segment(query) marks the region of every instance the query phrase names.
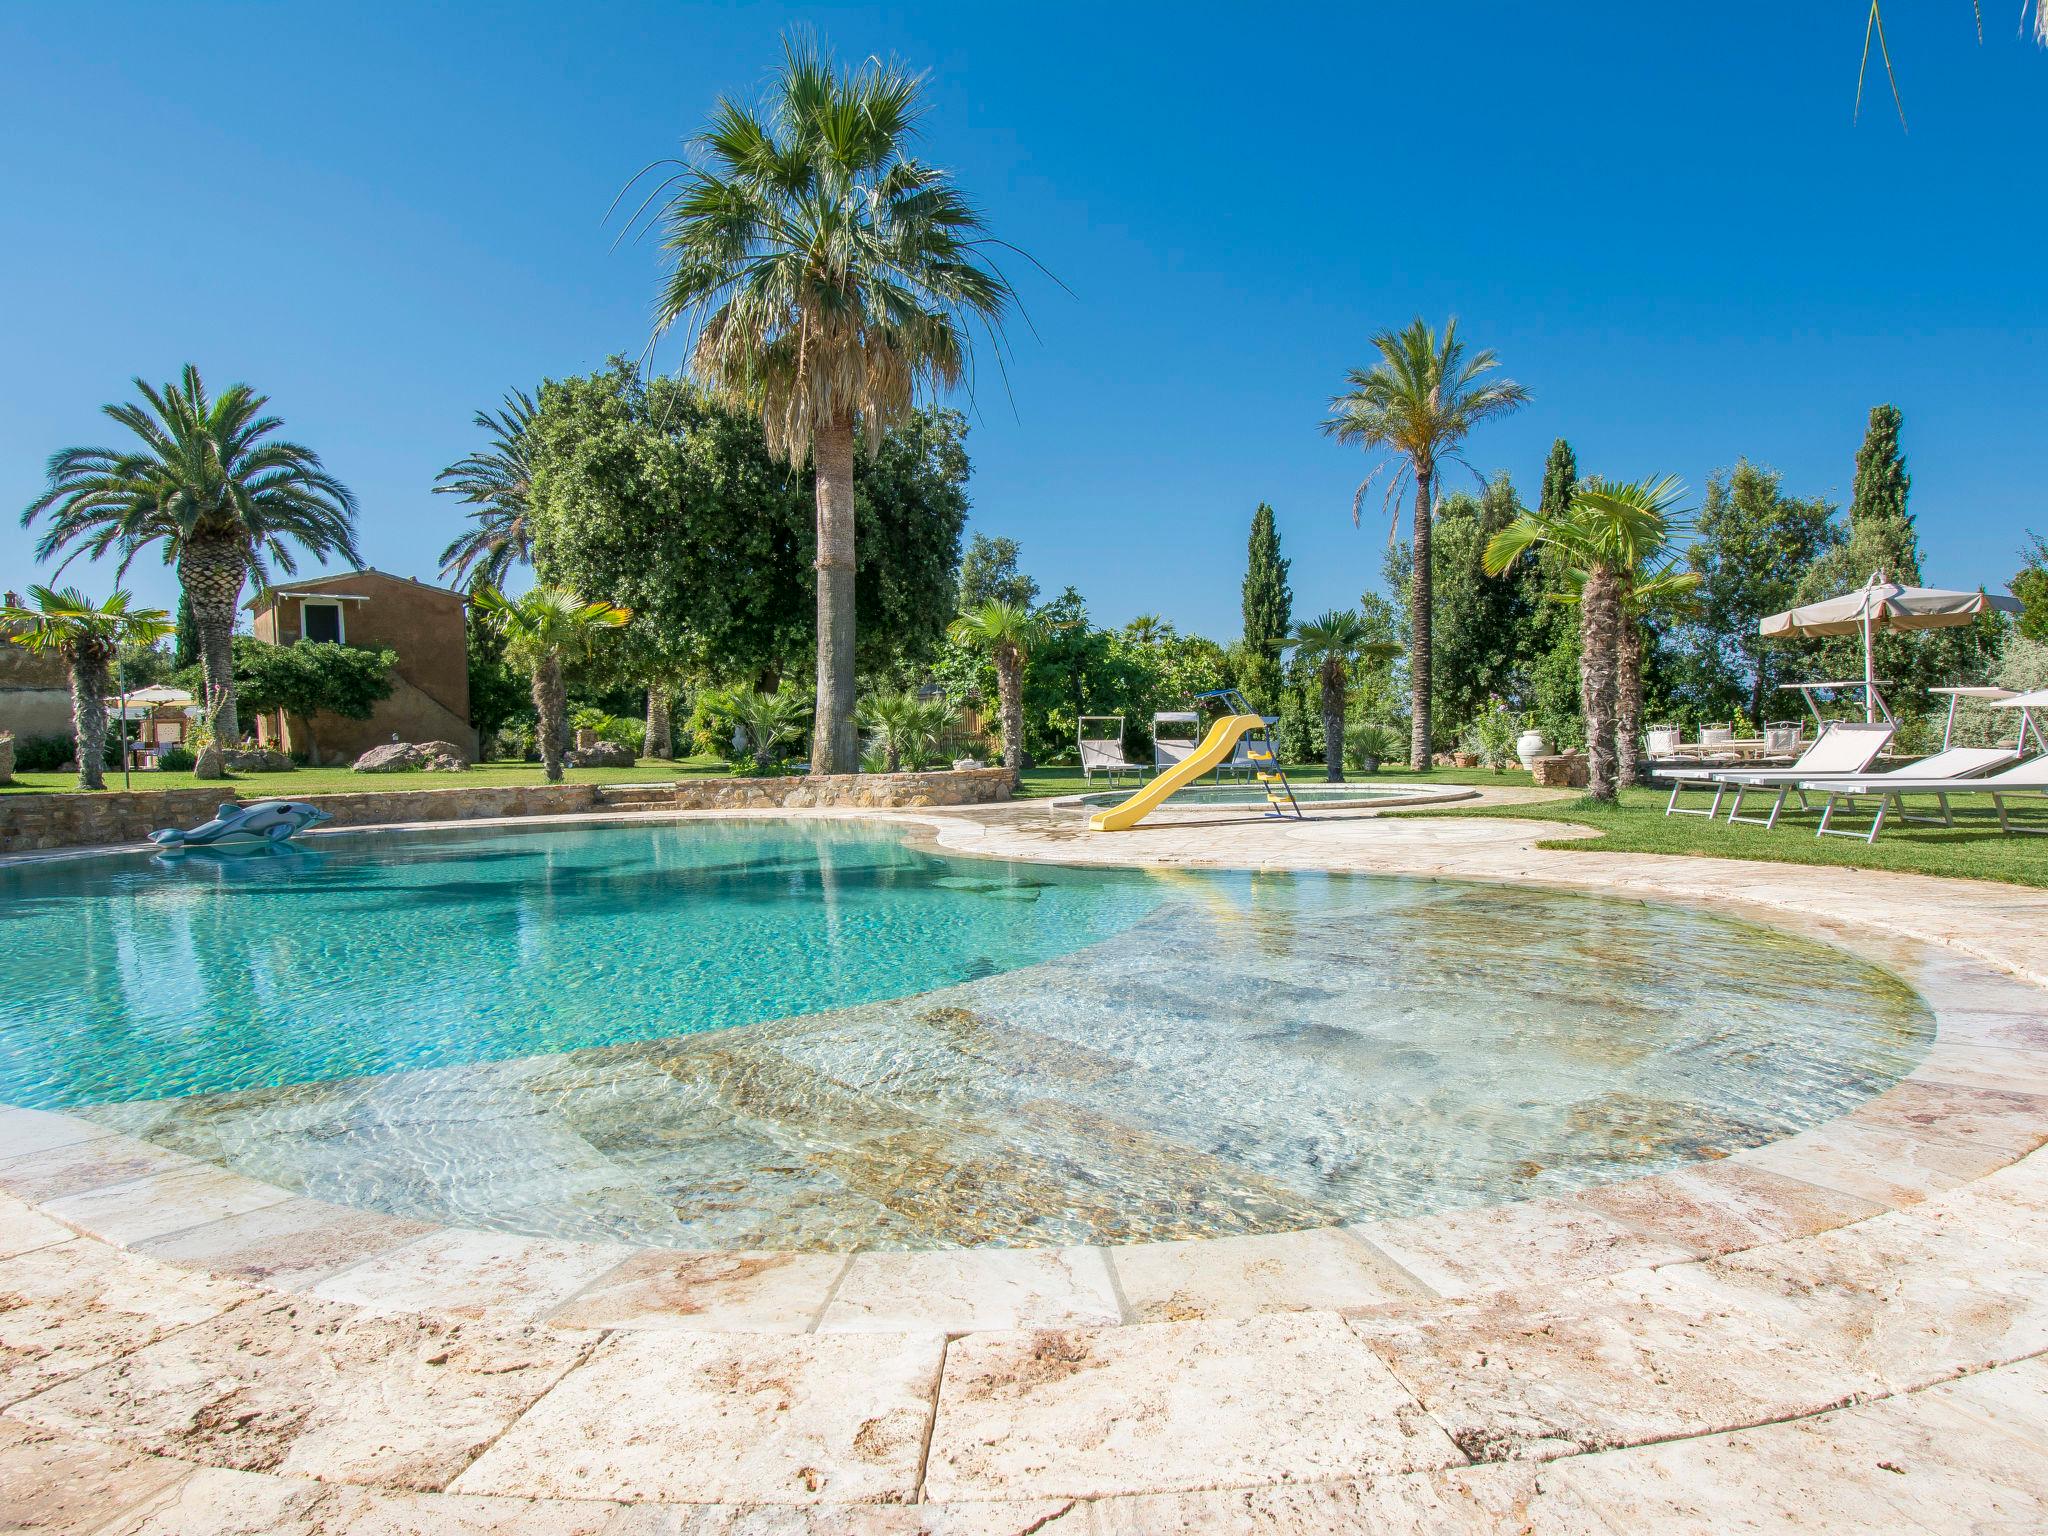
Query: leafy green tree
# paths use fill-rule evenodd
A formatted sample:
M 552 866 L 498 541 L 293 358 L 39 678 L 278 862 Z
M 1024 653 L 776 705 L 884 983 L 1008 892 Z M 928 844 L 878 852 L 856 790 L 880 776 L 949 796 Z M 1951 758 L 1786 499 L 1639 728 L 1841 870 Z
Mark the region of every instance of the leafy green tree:
M 1276 699 L 1281 687 L 1280 656 L 1292 627 L 1290 561 L 1282 556 L 1274 510 L 1262 501 L 1254 511 L 1248 543 L 1247 568 L 1242 587 L 1243 640 L 1245 660 L 1237 686 L 1255 706 L 1264 707 Z
M 530 682 L 506 661 L 506 641 L 489 614 L 472 603 L 465 619 L 471 724 L 478 732 L 480 756 L 488 757 L 494 737 L 531 705 Z
M 1329 783 L 1343 783 L 1345 723 L 1353 672 L 1377 647 L 1363 618 L 1354 610 L 1331 610 L 1303 623 L 1289 640 L 1298 662 L 1314 669 L 1319 686 L 1326 777 Z M 1382 660 L 1392 651 L 1380 650 Z
M 1432 691 L 1436 730 L 1457 735 L 1495 696 L 1520 702 L 1523 693 L 1530 617 L 1539 605 L 1531 571 L 1519 570 L 1507 580 L 1487 575 L 1483 556 L 1488 540 L 1515 521 L 1523 510 L 1508 477 L 1501 473 L 1488 482 L 1479 498 L 1460 493 L 1443 498 L 1431 537 L 1436 568 L 1431 586 L 1435 656 Z
M 1403 332 L 1379 332 L 1371 341 L 1380 356 L 1371 368 L 1349 371 L 1350 390 L 1334 398 L 1322 429 L 1340 442 L 1388 452 L 1391 457 L 1367 477 L 1354 499 L 1354 521 L 1375 477 L 1392 465 L 1385 501 L 1393 505 L 1404 482 L 1412 482 L 1414 493 L 1409 659 L 1413 761 L 1420 767 L 1432 763 L 1433 610 L 1431 537 L 1440 470 L 1449 463 L 1463 463 L 1462 443 L 1481 422 L 1515 411 L 1530 398 L 1526 389 L 1511 381 L 1486 378 L 1500 365 L 1490 349 L 1466 355 L 1452 318 L 1440 338 L 1419 316 Z
M 286 647 L 239 636 L 234 647 L 234 671 L 238 695 L 248 708 L 259 713 L 278 709 L 300 718 L 306 728 L 310 760 L 320 762 L 316 718 L 323 714 L 357 720 L 369 719 L 376 704 L 394 691 L 390 674 L 398 659 L 395 651 L 302 640 Z
M 59 656 L 70 666 L 78 787 L 92 791 L 104 788 L 107 724 L 105 700 L 109 692 L 110 668 L 123 644 L 151 643 L 173 632 L 171 616 L 162 610 L 134 608 L 129 592 L 117 590 L 103 603 L 95 603 L 77 588 L 58 589 L 31 585 L 28 604 L 0 603 L 0 625 L 6 625 L 8 641 L 35 652 Z
M 2029 545 L 2022 553 L 2028 562 L 2009 584 L 2010 590 L 2025 605 L 2017 621 L 2018 633 L 2033 641 L 2048 641 L 2048 545 L 2039 534 L 2028 532 Z
M 545 585 L 512 600 L 491 586 L 478 589 L 471 601 L 486 614 L 504 639 L 507 660 L 530 671 L 540 754 L 547 782 L 561 782 L 568 732 L 563 666 L 566 657 L 587 654 L 601 632 L 622 627 L 632 618 L 629 611 L 604 601 L 588 601 Z
M 988 652 L 997 672 L 1000 719 L 1006 766 L 1017 770 L 1026 766 L 1023 681 L 1030 654 L 1044 639 L 1044 627 L 1036 615 L 1014 603 L 990 602 L 955 619 L 950 635 L 957 643 Z
M 355 499 L 307 447 L 273 438 L 283 421 L 262 413 L 269 400 L 240 383 L 211 399 L 195 366 L 186 364 L 180 384 L 153 388 L 137 377 L 133 382 L 145 404 L 107 404 L 102 412 L 136 436 L 138 447 L 71 447 L 49 460 L 47 491 L 23 513 L 25 527 L 47 512 L 50 522 L 36 549 L 40 560 L 70 548 L 59 572 L 81 553 L 93 559 L 117 551 L 122 574 L 141 551 L 160 544 L 165 563 L 175 565 L 198 631 L 208 698 L 217 700 L 216 739 L 233 743 L 241 735 L 233 691 L 231 637 L 244 581 L 251 575 L 267 586 L 271 564 L 288 575 L 296 571 L 294 544 L 319 560 L 334 554 L 360 565 L 354 539 Z
M 1019 571 L 1020 547 L 1014 539 L 977 533 L 972 536 L 961 562 L 959 585 L 958 612 L 968 612 L 988 602 L 1006 602 L 1016 606 L 1029 607 L 1037 601 L 1039 590 L 1037 581 Z
M 785 40 L 784 59 L 760 111 L 722 99 L 689 160 L 666 165 L 657 218 L 671 265 L 656 306 L 660 328 L 694 320 L 693 369 L 713 388 L 760 415 L 770 449 L 798 467 L 810 456 L 816 464 L 817 705 L 812 750 L 814 772 L 852 772 L 859 762 L 855 730 L 856 556 L 855 439 L 859 431 L 876 451 L 887 428 L 907 421 L 917 393 L 954 388 L 966 373 L 974 327 L 997 337 L 1014 295 L 984 254 L 992 244 L 978 213 L 942 170 L 910 156 L 910 142 L 927 103 L 922 78 L 876 59 L 844 74 L 811 42 Z
M 1694 690 L 1705 718 L 1727 719 L 1740 707 L 1751 721 L 1761 723 L 1780 698 L 1779 686 L 1805 667 L 1802 648 L 1760 638 L 1759 621 L 1800 601 L 1802 574 L 1842 542 L 1831 503 L 1785 495 L 1779 473 L 1744 460 L 1729 472 L 1712 474 L 1685 559 L 1687 568 L 1698 577 L 1693 621 L 1684 627 L 1685 644 L 1695 664 Z
M 439 561 L 443 578 L 458 586 L 502 588 L 515 565 L 531 564 L 532 544 L 530 525 L 531 471 L 526 435 L 537 409 L 531 396 L 523 390 L 506 394 L 500 412 L 477 411 L 473 424 L 492 434 L 490 444 L 438 472 L 434 492 L 454 495 L 469 505 L 472 524 L 443 550 Z
M 1562 604 L 1544 600 L 1543 594 L 1561 589 L 1567 580 L 1561 559 L 1547 548 L 1531 563 L 1518 568 L 1524 591 L 1529 597 L 1525 644 L 1525 707 L 1532 720 L 1555 747 L 1562 748 L 1583 742 L 1579 626 L 1576 613 Z M 1563 514 L 1570 504 L 1579 479 L 1575 454 L 1566 438 L 1555 438 L 1546 461 L 1538 510 L 1547 516 Z
M 598 374 L 545 383 L 529 433 L 536 570 L 544 582 L 574 590 L 608 592 L 639 615 L 639 624 L 714 678 L 770 685 L 805 665 L 815 608 L 814 520 L 807 478 L 770 457 L 757 424 L 685 380 L 642 377 L 631 364 L 616 358 Z M 956 411 L 919 411 L 887 434 L 860 481 L 858 600 L 864 665 L 874 672 L 893 664 L 923 662 L 938 651 L 953 614 L 960 535 L 967 513 L 966 423 Z

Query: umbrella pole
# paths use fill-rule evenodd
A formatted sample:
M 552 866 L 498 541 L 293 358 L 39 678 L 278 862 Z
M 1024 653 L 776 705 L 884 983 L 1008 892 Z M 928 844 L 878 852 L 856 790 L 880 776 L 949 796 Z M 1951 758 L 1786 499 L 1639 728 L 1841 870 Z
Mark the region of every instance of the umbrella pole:
M 1869 606 L 1866 601 L 1864 621 L 1866 714 L 1866 723 L 1873 723 L 1876 718 L 1876 687 L 1874 679 L 1873 624 Z

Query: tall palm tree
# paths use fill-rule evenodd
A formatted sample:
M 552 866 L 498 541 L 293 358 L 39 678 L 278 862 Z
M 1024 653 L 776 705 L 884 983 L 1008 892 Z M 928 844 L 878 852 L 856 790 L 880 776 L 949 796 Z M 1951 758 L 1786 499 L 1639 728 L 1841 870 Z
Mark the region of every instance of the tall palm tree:
M 1174 624 L 1154 614 L 1147 613 L 1136 616 L 1125 627 L 1125 636 L 1139 645 L 1152 646 L 1176 636 Z
M 1619 780 L 1617 729 L 1622 645 L 1624 572 L 1634 573 L 1639 552 L 1661 545 L 1670 538 L 1672 511 L 1683 489 L 1671 477 L 1620 484 L 1592 478 L 1580 483 L 1566 507 L 1527 511 L 1488 541 L 1482 563 L 1488 574 L 1500 575 L 1534 549 L 1554 549 L 1571 574 L 1570 589 L 1553 596 L 1578 603 L 1580 611 L 1582 707 L 1587 731 L 1590 793 L 1596 800 L 1615 801 Z
M 1386 660 L 1400 649 L 1388 643 L 1373 641 L 1362 617 L 1354 610 L 1331 610 L 1303 623 L 1285 643 L 1296 650 L 1297 658 L 1316 667 L 1320 683 L 1320 701 L 1324 732 L 1326 773 L 1328 783 L 1344 783 L 1343 756 L 1346 711 L 1353 667 L 1369 659 Z
M 1023 679 L 1030 652 L 1043 642 L 1045 631 L 1042 621 L 1021 605 L 993 600 L 974 607 L 954 620 L 948 632 L 955 643 L 989 653 L 997 669 L 1000 719 L 1005 765 L 1016 771 L 1024 767 Z
M 494 587 L 482 587 L 473 594 L 473 603 L 487 615 L 505 641 L 507 660 L 530 670 L 537 721 L 537 741 L 547 782 L 560 783 L 568 737 L 566 698 L 562 671 L 565 655 L 586 655 L 601 632 L 626 625 L 631 612 L 603 601 L 591 602 L 553 588 L 538 587 L 513 600 Z
M 714 391 L 761 414 L 769 447 L 799 466 L 809 454 L 816 471 L 817 702 L 811 766 L 818 772 L 851 772 L 856 765 L 854 448 L 857 428 L 872 450 L 889 426 L 906 418 L 919 392 L 952 388 L 965 376 L 976 324 L 998 345 L 1013 289 L 982 252 L 994 242 L 947 172 L 911 157 L 910 146 L 925 107 L 923 78 L 876 59 L 843 74 L 813 42 L 785 39 L 783 60 L 760 110 L 723 100 L 687 162 L 671 162 L 641 208 L 661 199 L 657 220 L 672 264 L 657 301 L 657 328 L 693 322 L 692 367 Z
M 473 525 L 452 541 L 440 555 L 442 577 L 456 585 L 502 588 L 514 565 L 531 563 L 532 543 L 529 521 L 531 482 L 528 431 L 538 409 L 526 391 L 508 392 L 498 413 L 480 409 L 473 418 L 475 425 L 492 434 L 490 445 L 441 470 L 436 477 L 435 493 L 455 495 L 471 505 Z
M 110 685 L 109 672 L 123 643 L 151 644 L 174 631 L 175 624 L 167 610 L 132 608 L 130 593 L 118 589 L 104 604 L 95 604 L 78 588 L 55 590 L 46 586 L 31 586 L 28 605 L 0 605 L 0 624 L 7 626 L 7 639 L 33 651 L 58 655 L 70 664 L 75 746 L 79 788 L 89 790 L 103 789 L 107 722 L 105 704 Z
M 1388 452 L 1389 458 L 1371 472 L 1354 497 L 1354 523 L 1372 482 L 1391 465 L 1395 469 L 1385 491 L 1385 504 L 1394 507 L 1402 484 L 1412 480 L 1414 492 L 1412 549 L 1414 564 L 1410 588 L 1410 666 L 1413 762 L 1419 769 L 1431 765 L 1432 602 L 1431 529 L 1440 470 L 1448 463 L 1465 463 L 1461 444 L 1478 423 L 1516 410 L 1530 398 L 1526 389 L 1510 380 L 1486 378 L 1500 365 L 1491 349 L 1466 355 L 1453 317 L 1440 337 L 1419 317 L 1399 333 L 1384 331 L 1371 338 L 1379 357 L 1370 370 L 1354 369 L 1347 375 L 1352 388 L 1333 398 L 1323 430 L 1340 442 Z
M 297 571 L 292 545 L 321 560 L 334 554 L 360 565 L 354 538 L 355 499 L 308 447 L 271 438 L 283 421 L 262 413 L 269 399 L 238 383 L 211 399 L 195 366 L 186 364 L 180 384 L 153 388 L 138 377 L 132 382 L 145 402 L 104 405 L 104 414 L 133 433 L 140 445 L 124 449 L 73 446 L 53 455 L 48 464 L 49 489 L 22 514 L 24 527 L 49 512 L 49 524 L 36 549 L 39 560 L 71 548 L 59 572 L 82 553 L 92 559 L 118 551 L 117 579 L 142 550 L 160 543 L 165 564 L 175 564 L 198 634 L 207 693 L 221 699 L 218 727 L 223 742 L 239 740 L 230 642 L 242 588 L 249 575 L 268 586 L 272 564 L 287 575 Z

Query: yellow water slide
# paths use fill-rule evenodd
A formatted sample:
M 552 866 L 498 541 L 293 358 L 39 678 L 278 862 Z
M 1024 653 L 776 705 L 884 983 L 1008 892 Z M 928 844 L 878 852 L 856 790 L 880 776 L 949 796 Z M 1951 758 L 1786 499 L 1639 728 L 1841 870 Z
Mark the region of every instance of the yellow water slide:
M 1179 790 L 1226 762 L 1244 734 L 1266 729 L 1266 721 L 1258 714 L 1237 714 L 1218 719 L 1198 748 L 1187 758 L 1115 806 L 1094 813 L 1089 821 L 1095 831 L 1121 831 L 1136 825 Z

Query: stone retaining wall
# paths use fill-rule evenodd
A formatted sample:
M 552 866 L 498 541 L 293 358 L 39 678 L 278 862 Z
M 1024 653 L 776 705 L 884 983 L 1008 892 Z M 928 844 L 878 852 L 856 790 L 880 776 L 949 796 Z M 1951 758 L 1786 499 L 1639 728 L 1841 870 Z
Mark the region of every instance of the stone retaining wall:
M 70 847 L 134 844 L 158 827 L 192 825 L 210 818 L 223 800 L 298 799 L 321 807 L 341 826 L 585 813 L 605 807 L 605 787 L 589 783 L 366 790 L 336 793 L 293 795 L 289 775 L 276 775 L 274 783 L 243 780 L 219 788 L 55 794 L 12 793 L 0 798 L 0 854 Z M 1005 768 L 908 774 L 690 780 L 633 795 L 636 808 L 717 809 L 842 807 L 903 808 L 989 803 L 1009 799 L 1015 777 Z

